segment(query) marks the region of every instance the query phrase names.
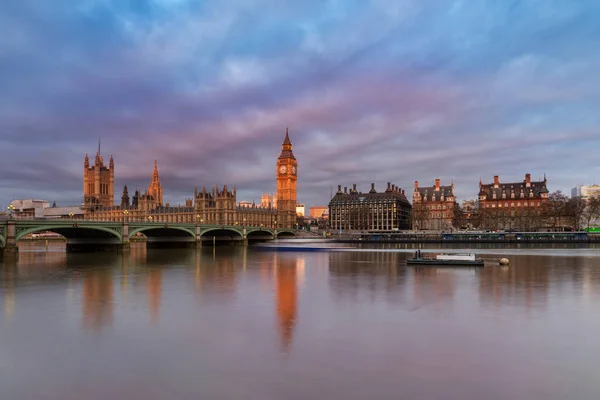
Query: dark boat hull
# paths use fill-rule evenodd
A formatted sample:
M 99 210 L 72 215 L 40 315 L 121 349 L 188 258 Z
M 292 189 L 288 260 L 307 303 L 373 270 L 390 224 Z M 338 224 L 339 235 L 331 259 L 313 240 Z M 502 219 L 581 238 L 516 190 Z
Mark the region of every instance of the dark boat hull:
M 454 266 L 477 267 L 484 267 L 484 261 L 482 260 L 469 261 L 457 260 L 447 260 L 425 259 L 407 259 L 407 265 L 422 266 Z

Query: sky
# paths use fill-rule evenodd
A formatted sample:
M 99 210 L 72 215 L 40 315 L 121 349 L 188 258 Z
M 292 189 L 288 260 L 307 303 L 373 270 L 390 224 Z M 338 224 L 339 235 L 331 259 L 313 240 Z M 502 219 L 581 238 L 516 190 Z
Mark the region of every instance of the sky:
M 165 201 L 175 205 L 192 196 L 195 186 L 236 185 L 238 201 L 260 201 L 260 193 L 276 191 L 276 164 L 287 125 L 298 162 L 298 201 L 307 205 L 326 205 L 339 184 L 368 192 L 371 181 L 382 191 L 388 181 L 405 189 L 410 200 L 415 179 L 424 187 L 439 177 L 444 185 L 454 181 L 458 200 L 476 198 L 480 178 L 489 183 L 498 174 L 501 182 L 520 182 L 528 172 L 534 181 L 547 176 L 549 190 L 568 192 L 577 184 L 600 183 L 600 3 L 596 0 L 468 0 L 458 1 L 430 0 L 214 0 L 22 0 L 0 2 L 0 204 L 5 209 L 12 199 L 41 198 L 62 205 L 82 204 L 84 154 L 96 155 L 99 137 L 105 162 L 112 153 L 115 160 L 115 201 L 119 203 L 122 187 L 147 189 L 157 159 Z

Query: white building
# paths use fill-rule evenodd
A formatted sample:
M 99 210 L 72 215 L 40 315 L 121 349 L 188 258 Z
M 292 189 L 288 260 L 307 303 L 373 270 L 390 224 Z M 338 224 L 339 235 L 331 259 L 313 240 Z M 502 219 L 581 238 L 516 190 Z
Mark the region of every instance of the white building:
M 10 203 L 10 207 L 15 214 L 25 216 L 39 218 L 43 218 L 44 209 L 50 207 L 50 203 L 46 200 L 36 199 L 24 199 L 22 200 L 14 200 Z
M 571 197 L 581 197 L 585 199 L 594 196 L 600 196 L 600 185 L 595 184 L 593 185 L 580 185 L 572 189 L 571 193 Z

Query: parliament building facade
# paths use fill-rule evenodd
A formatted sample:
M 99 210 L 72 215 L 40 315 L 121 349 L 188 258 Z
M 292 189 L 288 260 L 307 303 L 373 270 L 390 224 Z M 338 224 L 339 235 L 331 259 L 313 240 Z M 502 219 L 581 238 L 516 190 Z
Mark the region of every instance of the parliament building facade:
M 156 160 L 149 188 L 143 193 L 138 189 L 131 198 L 126 185 L 123 190 L 120 204 L 114 205 L 114 160 L 111 154 L 108 167 L 104 165 L 103 159 L 99 148 L 95 158 L 94 166 L 90 166 L 87 153 L 84 162 L 84 193 L 83 206 L 85 219 L 103 221 L 143 221 L 173 223 L 192 223 L 249 226 L 261 226 L 273 228 L 291 228 L 296 226 L 296 208 L 298 165 L 292 150 L 292 145 L 287 128 L 281 151 L 276 163 L 277 201 L 256 205 L 240 206 L 237 202 L 237 191 L 235 185 L 232 190 L 225 185 L 221 188 L 217 185 L 208 190 L 204 186 L 201 190 L 195 189 L 192 198 L 185 200 L 185 205 L 172 207 L 168 203 L 163 205 L 163 191 Z

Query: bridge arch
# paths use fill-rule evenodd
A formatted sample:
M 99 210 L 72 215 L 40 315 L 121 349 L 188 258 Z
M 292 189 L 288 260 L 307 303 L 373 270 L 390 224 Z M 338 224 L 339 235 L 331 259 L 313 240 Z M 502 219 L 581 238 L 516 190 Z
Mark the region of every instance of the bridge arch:
M 121 241 L 122 237 L 119 231 L 109 228 L 95 225 L 91 226 L 83 224 L 74 223 L 71 225 L 46 225 L 30 227 L 17 230 L 15 238 L 17 242 L 25 236 L 32 233 L 43 232 L 47 231 L 56 233 L 61 235 L 68 239 L 77 239 L 81 238 L 90 239 L 116 239 Z
M 294 238 L 297 236 L 295 232 L 293 231 L 279 231 L 277 234 L 277 239 Z
M 274 239 L 275 237 L 274 233 L 272 231 L 264 229 L 250 229 L 246 231 L 246 235 L 247 239 L 254 239 L 252 238 L 261 239 Z
M 191 237 L 195 239 L 195 231 L 184 227 L 173 226 L 167 225 L 161 226 L 149 226 L 136 228 L 129 231 L 129 238 L 133 237 L 136 233 L 142 233 L 148 237 Z
M 208 237 L 217 236 L 226 236 L 228 235 L 223 235 L 224 232 L 230 233 L 229 232 L 236 234 L 231 236 L 242 238 L 243 236 L 242 232 L 236 229 L 229 228 L 225 227 L 213 227 L 215 228 L 211 228 L 203 229 L 201 231 L 201 239 L 207 239 Z M 213 235 L 208 235 L 206 234 L 213 231 Z M 218 232 L 222 234 L 219 235 L 214 234 Z

